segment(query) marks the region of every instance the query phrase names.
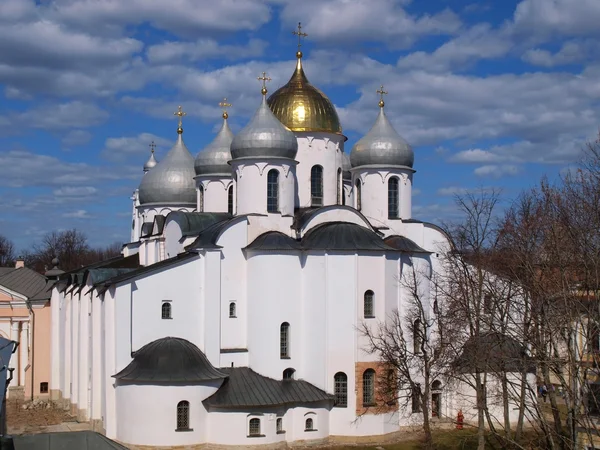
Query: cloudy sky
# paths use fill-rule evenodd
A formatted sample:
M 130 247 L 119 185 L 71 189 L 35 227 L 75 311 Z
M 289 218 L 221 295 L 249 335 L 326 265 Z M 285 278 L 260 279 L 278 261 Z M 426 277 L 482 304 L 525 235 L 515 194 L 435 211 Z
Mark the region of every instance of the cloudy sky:
M 159 161 L 177 137 L 174 112 L 180 103 L 186 112 L 184 140 L 194 155 L 210 141 L 220 121 L 219 101 L 225 96 L 234 104 L 229 113 L 234 131 L 242 128 L 260 101 L 258 76 L 264 70 L 272 77 L 271 92 L 287 81 L 294 68 L 296 40 L 291 33 L 299 20 L 309 35 L 303 46 L 305 71 L 311 82 L 323 90 L 336 105 L 348 140 L 346 151 L 368 130 L 377 115 L 377 87 L 383 83 L 387 91 L 386 110 L 395 127 L 416 149 L 414 216 L 434 221 L 452 217 L 452 194 L 474 187 L 502 187 L 508 200 L 546 174 L 552 178 L 576 162 L 584 142 L 596 136 L 600 122 L 600 0 L 44 0 L 0 0 L 0 232 L 13 240 L 23 250 L 47 231 L 75 227 L 85 232 L 94 245 L 128 240 L 131 220 L 131 192 L 138 186 L 151 141 L 156 141 Z

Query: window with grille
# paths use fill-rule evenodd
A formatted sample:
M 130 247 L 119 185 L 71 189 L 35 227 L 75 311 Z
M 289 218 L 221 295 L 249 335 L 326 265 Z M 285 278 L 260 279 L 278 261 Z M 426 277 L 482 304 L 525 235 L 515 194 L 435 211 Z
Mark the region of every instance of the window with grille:
M 161 315 L 162 319 L 172 319 L 172 314 L 171 316 L 172 311 L 171 304 L 168 302 L 163 302 L 161 308 Z
M 420 319 L 416 319 L 413 324 L 413 351 L 416 355 L 421 353 L 421 349 L 423 342 L 422 336 L 421 323 Z
M 311 168 L 311 206 L 323 206 L 323 170 L 322 166 L 316 165 Z
M 412 413 L 417 413 L 421 412 L 421 401 L 420 390 L 417 386 L 412 389 L 411 397 L 412 409 Z
M 203 212 L 204 210 L 204 189 L 202 185 L 200 185 L 198 189 L 198 210 L 199 212 Z
M 312 418 L 307 418 L 305 422 L 305 431 L 313 431 L 314 429 L 314 423 Z
M 249 436 L 260 436 L 261 432 L 260 419 L 256 418 L 252 418 L 249 422 Z
M 334 390 L 335 400 L 334 407 L 347 407 L 348 393 L 348 386 L 347 375 L 342 372 L 337 372 L 334 377 Z
M 342 204 L 342 169 L 338 167 L 337 176 L 337 203 L 338 205 Z
M 290 342 L 289 335 L 289 330 L 290 326 L 288 322 L 281 323 L 280 332 L 280 358 L 289 358 L 289 346 Z
M 397 177 L 391 177 L 388 181 L 388 218 L 393 219 L 397 219 L 399 214 L 399 181 Z
M 295 375 L 295 369 L 291 368 L 288 368 L 283 371 L 283 379 L 286 380 L 290 380 L 294 379 Z
M 283 433 L 283 422 L 281 417 L 276 419 L 276 432 L 279 433 Z
M 40 392 L 41 394 L 48 393 L 48 382 L 41 382 L 40 385 Z
M 180 401 L 177 405 L 177 430 L 189 430 L 189 401 Z
M 359 212 L 361 209 L 361 183 L 359 179 L 357 179 L 355 183 L 355 196 L 356 208 Z
M 279 212 L 278 194 L 279 188 L 278 181 L 279 183 L 279 173 L 276 169 L 271 169 L 267 175 L 267 211 L 271 213 Z
M 233 186 L 230 186 L 228 189 L 228 212 L 229 214 L 233 214 L 234 206 L 233 208 L 234 203 L 234 199 Z
M 369 290 L 367 290 L 364 295 L 364 317 L 367 318 L 373 318 L 374 316 L 374 295 L 373 291 Z
M 363 374 L 363 406 L 371 406 L 375 404 L 375 371 L 372 369 L 367 369 Z
M 229 307 L 229 317 L 231 318 L 235 318 L 236 316 L 236 303 L 234 302 L 230 302 Z

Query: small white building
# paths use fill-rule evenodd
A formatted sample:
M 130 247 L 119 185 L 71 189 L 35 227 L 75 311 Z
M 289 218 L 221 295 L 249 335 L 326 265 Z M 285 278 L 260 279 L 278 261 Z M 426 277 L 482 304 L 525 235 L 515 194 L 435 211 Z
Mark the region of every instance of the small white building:
M 385 115 L 383 100 L 373 128 L 346 155 L 344 137 L 335 108 L 327 97 L 307 81 L 299 51 L 296 69 L 290 81 L 267 99 L 265 86 L 259 107 L 248 125 L 233 137 L 226 120 L 214 141 L 194 159 L 184 144 L 181 120 L 175 145 L 160 163 L 151 157 L 134 198 L 131 243 L 124 247 L 123 256 L 63 275 L 52 294 L 52 361 L 51 394 L 68 402 L 80 420 L 89 420 L 109 437 L 132 447 L 200 446 L 206 444 L 245 446 L 383 435 L 420 422 L 420 416 L 392 405 L 382 412 L 376 394 L 377 374 L 383 369 L 373 355 L 364 352 L 366 342 L 356 328 L 364 321 L 375 325 L 395 309 L 402 309 L 408 295 L 399 281 L 409 266 L 417 266 L 422 274 L 439 269 L 438 251 L 449 242 L 439 227 L 412 218 L 413 150 L 396 132 Z

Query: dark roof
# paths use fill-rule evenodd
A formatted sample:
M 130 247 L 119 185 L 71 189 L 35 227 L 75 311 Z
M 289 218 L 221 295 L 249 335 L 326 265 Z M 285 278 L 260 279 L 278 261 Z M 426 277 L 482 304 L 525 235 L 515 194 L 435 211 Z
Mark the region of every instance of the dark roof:
M 18 293 L 28 298 L 41 297 L 46 299 L 50 299 L 50 293 L 46 292 L 47 280 L 44 276 L 26 267 L 23 267 L 9 271 L 3 271 L 4 274 L 0 276 L 0 285 L 8 289 Z
M 319 225 L 314 228 L 310 229 L 302 239 L 302 247 L 306 250 L 356 251 L 395 251 L 395 249 L 386 244 L 375 232 L 357 224 L 345 222 L 330 222 Z
M 0 277 L 1 277 L 6 274 L 16 269 L 12 267 L 0 267 Z
M 370 224 L 364 215 L 359 211 L 352 207 L 344 205 L 328 205 L 330 206 L 318 207 L 313 207 L 299 208 L 295 210 L 293 222 L 291 227 L 296 230 L 300 230 L 318 213 L 333 209 L 338 209 L 351 211 L 361 217 L 365 222 Z
M 14 448 L 16 450 L 127 450 L 127 448 L 110 439 L 98 433 L 90 431 L 78 431 L 76 432 L 64 432 L 46 433 L 26 435 L 16 435 L 12 437 Z
M 525 346 L 520 343 L 512 337 L 496 332 L 489 332 L 477 337 L 478 336 L 471 337 L 463 346 L 461 355 L 454 362 L 454 366 L 456 370 L 462 373 L 472 373 L 478 370 L 482 372 L 521 372 L 524 367 L 530 373 L 535 372 L 535 368 L 530 358 L 527 354 Z
M 233 409 L 304 404 L 328 401 L 333 401 L 334 397 L 304 380 L 276 380 L 261 375 L 246 367 L 222 368 L 221 371 L 229 375 L 217 392 L 202 402 L 208 407 L 227 408 Z
M 191 236 L 196 235 L 205 230 L 215 223 L 226 221 L 234 217 L 228 213 L 191 212 L 174 211 L 168 214 L 167 218 L 174 218 L 180 225 L 183 236 Z
M 151 235 L 152 233 L 153 226 L 153 222 L 144 222 L 142 225 L 141 230 L 141 234 L 140 232 L 141 237 L 147 237 Z
M 216 242 L 223 231 L 231 224 L 235 221 L 246 217 L 245 215 L 241 215 L 227 220 L 216 222 L 202 231 L 194 242 L 186 247 L 185 250 L 198 249 L 218 249 L 222 247 L 216 244 Z
M 399 251 L 409 253 L 431 253 L 421 247 L 411 240 L 406 237 L 397 235 L 393 235 L 384 239 L 384 242 L 391 247 Z
M 157 235 L 162 234 L 164 227 L 165 221 L 166 219 L 164 215 L 158 215 L 154 217 L 154 222 L 156 225 L 157 230 L 155 234 L 153 229 L 153 234 Z
M 94 283 L 94 287 L 98 288 L 100 293 L 105 292 L 110 286 L 126 280 L 132 279 L 171 265 L 197 257 L 198 254 L 186 252 L 185 253 L 181 253 L 175 256 L 147 266 L 140 266 L 134 269 L 107 279 L 100 282 Z
M 136 253 L 125 258 L 122 254 L 111 258 L 74 269 L 63 274 L 59 279 L 72 279 L 72 276 L 79 273 L 82 274 L 87 270 L 95 268 L 99 268 L 104 267 L 104 268 L 119 267 L 139 267 L 139 253 Z
M 278 231 L 269 231 L 259 236 L 250 244 L 245 249 L 247 250 L 276 251 L 285 250 L 283 251 L 298 250 L 302 250 L 300 242 Z
M 166 337 L 147 344 L 134 353 L 133 361 L 125 368 L 112 377 L 122 381 L 153 383 L 196 383 L 227 378 L 226 374 L 216 369 L 209 361 L 202 351 L 192 343 L 184 339 L 172 337 Z

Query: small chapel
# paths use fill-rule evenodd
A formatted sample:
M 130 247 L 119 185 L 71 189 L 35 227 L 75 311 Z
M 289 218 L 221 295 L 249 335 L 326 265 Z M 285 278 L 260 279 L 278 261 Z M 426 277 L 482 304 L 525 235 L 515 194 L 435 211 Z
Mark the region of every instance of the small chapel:
M 439 252 L 448 245 L 448 237 L 438 226 L 415 219 L 412 214 L 412 192 L 415 173 L 413 148 L 397 133 L 386 115 L 383 85 L 379 91 L 379 111 L 369 132 L 346 151 L 343 131 L 336 109 L 326 95 L 310 83 L 303 68 L 303 55 L 298 45 L 295 68 L 289 81 L 269 96 L 266 72 L 259 77 L 263 88 L 256 95 L 257 110 L 245 127 L 234 136 L 228 124 L 227 100 L 223 102 L 222 126 L 212 142 L 194 157 L 184 142 L 184 110 L 179 106 L 176 143 L 159 162 L 152 153 L 133 197 L 131 237 L 121 256 L 63 274 L 53 288 L 51 301 L 52 327 L 50 397 L 67 403 L 79 420 L 91 422 L 94 429 L 131 448 L 275 445 L 292 445 L 299 442 L 359 442 L 361 438 L 386 435 L 422 421 L 421 413 L 393 402 L 383 405 L 376 386 L 384 369 L 375 356 L 365 351 L 366 341 L 357 329 L 363 322 L 376 327 L 392 310 L 402 309 L 409 294 L 399 281 L 408 270 L 424 274 L 440 269 Z M 436 382 L 435 414 L 452 416 L 442 382 Z M 429 296 L 428 277 L 422 278 L 422 291 Z M 299 39 L 305 35 L 300 26 L 296 34 Z

